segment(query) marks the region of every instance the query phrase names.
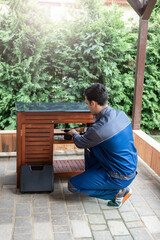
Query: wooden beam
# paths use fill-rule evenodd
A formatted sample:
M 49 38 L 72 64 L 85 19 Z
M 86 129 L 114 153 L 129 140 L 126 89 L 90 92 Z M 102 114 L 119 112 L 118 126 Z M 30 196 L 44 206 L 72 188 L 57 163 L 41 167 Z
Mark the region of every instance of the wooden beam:
M 143 10 L 142 19 L 147 20 L 149 19 L 153 9 L 157 1 L 158 0 L 148 0 L 144 2 Z
M 143 11 L 143 7 L 142 3 L 138 0 L 127 0 L 128 2 L 137 13 L 139 16 L 142 16 Z
M 135 78 L 134 97 L 133 103 L 132 122 L 132 126 L 134 130 L 139 130 L 140 128 L 141 116 L 142 98 L 143 92 L 144 74 L 145 65 L 146 47 L 147 42 L 148 26 L 148 20 L 146 20 L 140 19 L 139 30 L 138 45 L 137 52 L 136 69 Z

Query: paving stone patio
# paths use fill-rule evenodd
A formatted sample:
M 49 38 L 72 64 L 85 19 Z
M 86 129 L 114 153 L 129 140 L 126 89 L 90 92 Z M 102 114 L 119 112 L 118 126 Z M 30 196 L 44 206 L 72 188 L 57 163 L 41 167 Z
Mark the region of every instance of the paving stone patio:
M 119 209 L 111 209 L 106 206 L 106 201 L 93 198 L 80 194 L 72 194 L 67 189 L 67 182 L 70 177 L 56 177 L 54 184 L 54 193 L 26 194 L 21 194 L 16 188 L 16 157 L 0 157 L 0 164 L 0 240 L 113 240 L 143 240 L 160 239 L 160 178 L 148 167 L 140 159 L 138 165 L 138 174 L 135 180 L 131 185 L 133 193 L 129 200 Z M 65 159 L 75 159 L 75 155 L 79 158 L 81 153 L 75 152 L 66 153 L 61 151 L 56 154 L 56 159 Z

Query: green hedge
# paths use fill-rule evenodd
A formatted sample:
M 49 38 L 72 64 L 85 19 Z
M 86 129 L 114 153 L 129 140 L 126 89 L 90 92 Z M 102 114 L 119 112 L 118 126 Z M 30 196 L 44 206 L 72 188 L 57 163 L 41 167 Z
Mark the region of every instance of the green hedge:
M 0 14 L 0 50 L 1 54 L 0 59 L 0 103 L 1 113 L 0 118 L 1 124 L 0 129 L 15 129 L 16 122 L 10 118 L 10 112 L 18 101 L 25 102 L 45 102 L 68 101 L 84 101 L 83 93 L 85 88 L 91 84 L 97 82 L 103 83 L 107 87 L 109 94 L 109 104 L 113 107 L 125 111 L 131 118 L 132 112 L 133 97 L 138 31 L 138 26 L 126 27 L 124 23 L 121 19 L 122 14 L 115 5 L 110 11 L 103 6 L 104 1 L 96 0 L 80 0 L 77 12 L 72 9 L 68 10 L 72 21 L 65 16 L 60 22 L 54 22 L 49 19 L 49 14 L 47 9 L 41 9 L 35 2 L 28 0 L 11 0 L 9 4 L 9 9 L 7 14 Z M 159 53 L 160 30 L 159 29 L 159 11 L 156 7 L 150 20 L 146 62 L 141 126 L 146 131 L 153 130 L 159 127 L 158 124 L 159 111 L 158 104 L 159 82 L 160 76 L 158 72 L 160 68 Z M 159 0 L 156 6 L 160 6 Z

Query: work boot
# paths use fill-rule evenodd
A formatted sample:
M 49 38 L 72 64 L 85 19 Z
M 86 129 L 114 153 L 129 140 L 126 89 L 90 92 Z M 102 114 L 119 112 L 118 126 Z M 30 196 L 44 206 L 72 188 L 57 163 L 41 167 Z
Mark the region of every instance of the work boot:
M 133 191 L 129 188 L 127 187 L 122 189 L 121 189 L 118 194 L 117 194 L 115 199 L 111 200 L 107 203 L 107 206 L 114 208 L 120 208 L 127 199 L 131 196 L 132 192 Z

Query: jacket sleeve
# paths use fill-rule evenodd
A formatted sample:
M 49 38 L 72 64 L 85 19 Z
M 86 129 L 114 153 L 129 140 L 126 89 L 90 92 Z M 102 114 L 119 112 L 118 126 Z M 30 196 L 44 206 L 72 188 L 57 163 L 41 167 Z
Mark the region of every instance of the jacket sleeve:
M 100 143 L 101 141 L 101 139 L 93 127 L 89 127 L 87 131 L 87 132 L 82 135 L 80 135 L 76 132 L 73 137 L 74 142 L 77 147 L 80 148 L 90 148 Z

